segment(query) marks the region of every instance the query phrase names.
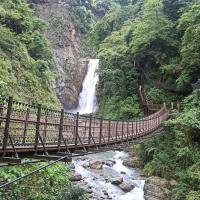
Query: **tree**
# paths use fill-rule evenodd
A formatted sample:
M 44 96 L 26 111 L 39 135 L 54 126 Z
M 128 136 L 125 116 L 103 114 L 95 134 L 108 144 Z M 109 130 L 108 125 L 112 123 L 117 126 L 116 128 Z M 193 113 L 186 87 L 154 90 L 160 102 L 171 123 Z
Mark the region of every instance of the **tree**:
M 199 11 L 200 7 L 200 3 L 198 3 L 191 6 L 188 11 L 185 12 L 180 18 L 178 22 L 178 28 L 182 34 L 183 35 L 182 39 L 181 50 L 180 48 L 181 56 L 181 61 L 182 71 L 178 79 L 177 80 L 178 84 L 180 87 L 184 87 L 188 85 L 189 84 L 194 83 L 200 78 L 199 73 L 200 75 L 200 68 L 199 70 L 200 62 L 200 56 L 199 58 L 200 50 L 200 42 L 199 44 L 200 38 L 200 15 Z

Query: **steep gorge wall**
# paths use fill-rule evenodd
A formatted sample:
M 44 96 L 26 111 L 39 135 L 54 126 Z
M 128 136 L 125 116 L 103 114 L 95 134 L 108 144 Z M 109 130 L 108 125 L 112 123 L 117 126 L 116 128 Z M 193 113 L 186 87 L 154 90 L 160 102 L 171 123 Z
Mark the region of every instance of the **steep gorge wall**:
M 65 108 L 66 109 L 72 109 L 77 106 L 79 93 L 80 93 L 82 82 L 86 73 L 86 67 L 87 62 L 85 58 L 86 54 L 83 47 L 83 42 L 84 35 L 77 29 L 75 24 L 70 14 L 70 10 L 71 6 L 68 0 L 27 0 L 35 10 L 37 15 L 44 19 L 46 23 L 47 27 L 45 34 L 51 43 L 53 50 L 53 58 L 50 65 L 50 68 L 53 73 L 53 82 L 54 88 L 59 99 Z

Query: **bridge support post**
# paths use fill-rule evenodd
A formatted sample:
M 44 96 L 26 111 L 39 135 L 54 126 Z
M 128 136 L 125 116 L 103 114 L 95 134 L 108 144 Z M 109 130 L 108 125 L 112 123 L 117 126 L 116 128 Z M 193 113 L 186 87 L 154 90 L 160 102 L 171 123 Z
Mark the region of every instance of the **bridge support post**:
M 47 128 L 48 124 L 47 126 L 48 120 L 48 111 L 45 111 L 45 118 L 44 131 L 42 137 L 44 144 L 46 141 L 47 132 Z
M 127 135 L 126 133 L 127 139 L 127 143 L 129 143 L 129 120 L 127 123 Z
M 30 111 L 28 107 L 27 109 L 25 119 L 24 129 L 23 138 L 23 142 L 22 140 L 23 146 L 25 144 L 26 140 L 27 131 L 28 123 L 27 122 L 29 118 L 29 111 Z
M 122 136 L 121 141 L 123 144 L 124 136 L 124 121 L 122 121 Z
M 40 124 L 41 114 L 42 109 L 41 104 L 38 105 L 37 116 L 36 128 L 35 139 L 35 153 L 37 153 L 39 141 Z
M 108 145 L 110 143 L 111 131 L 111 121 L 109 119 L 108 126 Z
M 88 140 L 88 144 L 92 143 L 91 142 L 91 136 L 92 138 L 91 131 L 92 119 L 92 115 L 90 115 L 89 122 L 89 131 Z
M 138 136 L 140 136 L 141 126 L 141 121 L 142 120 L 138 119 Z
M 64 113 L 64 109 L 61 109 L 60 121 L 59 130 L 58 145 L 58 152 L 60 152 L 60 149 L 62 137 L 63 127 Z
M 136 117 L 135 124 L 135 128 L 136 130 L 135 134 L 135 138 L 137 138 L 137 130 L 138 132 L 137 128 L 138 130 L 137 123 L 137 119 Z
M 115 143 L 117 143 L 118 137 L 118 120 L 116 123 L 116 131 L 115 135 L 116 133 L 115 138 Z
M 103 119 L 101 117 L 100 124 L 100 129 L 99 142 L 100 147 L 101 145 L 102 135 L 102 131 Z
M 142 133 L 143 131 L 142 135 L 146 135 L 145 129 L 146 127 L 146 119 L 142 119 Z
M 3 145 L 2 147 L 3 151 L 3 158 L 6 154 L 6 152 L 9 136 L 10 120 L 12 111 L 13 99 L 12 97 L 9 97 L 7 109 L 7 114 L 6 119 L 4 132 Z
M 4 109 L 2 104 L 0 104 L 0 116 L 3 116 L 3 109 Z M 1 128 L 2 121 L 0 119 L 0 126 Z
M 75 135 L 75 148 L 77 151 L 78 137 L 78 131 L 79 117 L 79 112 L 77 112 L 76 117 L 76 122 Z
M 131 133 L 131 139 L 133 139 L 134 130 L 133 125 L 133 120 L 131 123 L 131 130 L 132 128 Z

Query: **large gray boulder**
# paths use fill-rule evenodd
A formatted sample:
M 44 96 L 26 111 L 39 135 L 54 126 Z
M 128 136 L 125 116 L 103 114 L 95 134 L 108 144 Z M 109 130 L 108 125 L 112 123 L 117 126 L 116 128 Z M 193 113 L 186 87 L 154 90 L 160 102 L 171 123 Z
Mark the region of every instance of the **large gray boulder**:
M 111 178 L 111 183 L 114 185 L 119 185 L 123 182 L 123 178 L 121 177 L 116 177 L 112 179 Z
M 125 182 L 122 183 L 118 186 L 125 192 L 129 192 L 134 189 L 135 186 L 133 184 Z
M 123 161 L 123 165 L 127 167 L 134 168 L 141 168 L 141 166 L 139 158 L 135 156 L 136 157 L 130 157 L 132 158 Z
M 170 185 L 168 181 L 164 179 L 157 177 L 150 177 L 146 180 L 144 188 L 144 199 L 147 200 L 169 200 L 169 192 Z

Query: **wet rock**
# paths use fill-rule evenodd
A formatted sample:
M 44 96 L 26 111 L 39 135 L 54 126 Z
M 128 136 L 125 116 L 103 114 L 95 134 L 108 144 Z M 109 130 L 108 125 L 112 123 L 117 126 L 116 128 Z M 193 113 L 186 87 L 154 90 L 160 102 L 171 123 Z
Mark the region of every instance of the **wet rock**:
M 169 192 L 170 184 L 167 180 L 157 177 L 149 177 L 146 181 L 144 188 L 144 199 L 147 200 L 168 200 L 169 198 Z
M 134 168 L 135 167 L 134 163 L 130 160 L 124 160 L 122 164 L 127 167 Z
M 145 200 L 147 199 L 150 200 L 161 200 L 155 197 L 149 196 L 145 196 Z
M 102 162 L 99 160 L 92 160 L 94 161 L 90 161 L 89 166 L 91 169 L 95 169 L 99 170 L 103 168 Z
M 130 183 L 128 183 L 124 182 L 120 184 L 119 187 L 125 192 L 129 192 L 134 189 L 134 185 Z
M 107 161 L 104 161 L 101 163 L 110 167 L 112 167 L 115 163 L 116 165 L 116 161 L 110 160 L 105 160 Z
M 141 168 L 140 158 L 139 160 L 139 158 L 135 156 L 136 157 L 133 157 L 129 159 L 123 161 L 123 165 L 127 167 L 134 168 Z
M 73 170 L 75 169 L 75 164 L 73 163 L 71 163 L 69 167 L 72 171 Z
M 112 179 L 111 180 L 111 184 L 115 185 L 119 185 L 123 182 L 123 178 L 121 177 L 116 177 Z
M 81 181 L 82 179 L 82 175 L 78 174 L 73 175 L 70 179 L 72 181 Z
M 119 172 L 122 174 L 126 174 L 127 173 L 123 171 Z
M 92 189 L 88 188 L 85 189 L 86 193 L 91 194 L 93 193 Z
M 104 190 L 103 192 L 105 196 L 109 196 L 108 195 L 107 191 Z
M 89 168 L 89 162 L 87 162 L 82 165 L 84 168 Z

